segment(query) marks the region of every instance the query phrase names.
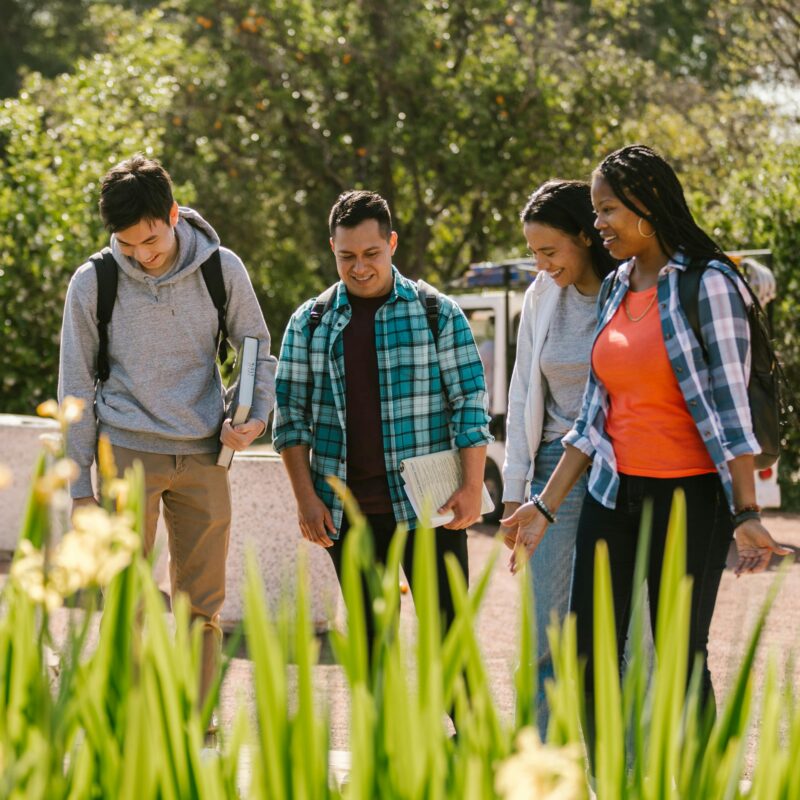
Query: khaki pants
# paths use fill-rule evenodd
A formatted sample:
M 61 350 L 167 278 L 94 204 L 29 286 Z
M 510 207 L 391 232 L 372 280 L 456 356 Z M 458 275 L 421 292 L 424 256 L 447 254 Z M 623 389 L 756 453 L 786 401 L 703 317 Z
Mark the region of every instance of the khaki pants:
M 203 641 L 200 703 L 204 701 L 218 670 L 222 640 L 219 618 L 225 595 L 225 566 L 229 540 L 231 513 L 230 487 L 227 470 L 216 465 L 216 454 L 172 455 L 149 453 L 113 446 L 114 457 L 120 474 L 136 460 L 141 461 L 145 471 L 146 512 L 143 549 L 146 556 L 151 552 L 154 544 L 159 513 L 159 503 L 163 502 L 164 516 L 168 534 L 171 592 L 173 600 L 178 593 L 185 593 L 190 600 L 192 621 L 199 620 L 203 626 Z

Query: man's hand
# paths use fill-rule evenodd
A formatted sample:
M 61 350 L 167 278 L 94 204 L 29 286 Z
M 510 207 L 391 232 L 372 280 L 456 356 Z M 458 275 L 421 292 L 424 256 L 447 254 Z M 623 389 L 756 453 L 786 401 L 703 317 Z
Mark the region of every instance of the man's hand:
M 510 529 L 516 527 L 517 532 L 512 553 L 509 562 L 509 567 L 512 574 L 516 574 L 531 557 L 546 531 L 548 523 L 545 518 L 532 502 L 527 502 L 519 507 L 512 515 L 501 520 L 501 525 Z
M 298 522 L 303 537 L 309 541 L 327 548 L 334 544 L 328 533 L 335 533 L 335 528 L 330 510 L 314 492 L 298 501 Z
M 265 432 L 266 426 L 264 422 L 260 420 L 251 420 L 233 427 L 230 419 L 226 419 L 223 423 L 220 435 L 221 442 L 235 451 L 243 451 L 257 438 Z
M 792 554 L 792 550 L 778 544 L 758 519 L 752 519 L 744 522 L 736 528 L 734 536 L 736 543 L 738 555 L 738 560 L 735 571 L 737 577 L 743 574 L 763 572 L 767 567 L 773 554 L 784 556 Z
M 476 521 L 481 515 L 482 484 L 476 487 L 470 486 L 462 486 L 454 492 L 444 505 L 436 513 L 443 514 L 451 510 L 454 514 L 454 518 L 442 526 L 447 529 L 456 530 L 466 529 Z
M 501 523 L 497 536 L 503 536 L 503 542 L 507 548 L 513 550 L 516 542 L 518 527 L 517 523 L 509 527 Z M 504 502 L 503 518 L 506 519 L 512 516 L 522 504 L 516 501 Z
M 280 454 L 290 479 L 298 508 L 298 522 L 302 535 L 306 540 L 327 548 L 334 544 L 329 535 L 336 532 L 330 511 L 316 493 L 311 476 L 309 458 L 309 449 L 307 445 L 294 445 L 285 449 Z
M 82 507 L 99 506 L 97 499 L 93 496 L 87 496 L 89 497 L 74 498 L 72 501 L 72 510 L 71 515 L 74 515 L 75 511 Z

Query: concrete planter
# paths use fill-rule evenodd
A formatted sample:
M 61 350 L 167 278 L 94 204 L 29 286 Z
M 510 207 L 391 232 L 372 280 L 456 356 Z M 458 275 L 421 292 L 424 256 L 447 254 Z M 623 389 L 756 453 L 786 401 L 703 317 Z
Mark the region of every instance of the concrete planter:
M 298 557 L 302 554 L 306 557 L 312 616 L 317 631 L 327 629 L 335 619 L 340 594 L 333 566 L 324 550 L 303 540 L 298 529 L 295 503 L 288 477 L 278 456 L 271 452 L 238 456 L 234 460 L 230 473 L 233 507 L 231 538 L 227 563 L 226 599 L 222 614 L 224 627 L 232 628 L 241 621 L 244 609 L 243 593 L 247 552 L 252 552 L 263 578 L 268 599 L 275 608 L 285 592 L 294 592 Z M 39 437 L 44 433 L 55 433 L 59 428 L 54 421 L 35 417 L 0 414 L 0 461 L 10 467 L 14 477 L 12 485 L 0 494 L 0 550 L 12 551 L 16 548 L 32 472 L 41 447 Z M 166 532 L 161 519 L 155 547 L 160 555 L 155 566 L 155 575 L 162 589 L 168 590 Z

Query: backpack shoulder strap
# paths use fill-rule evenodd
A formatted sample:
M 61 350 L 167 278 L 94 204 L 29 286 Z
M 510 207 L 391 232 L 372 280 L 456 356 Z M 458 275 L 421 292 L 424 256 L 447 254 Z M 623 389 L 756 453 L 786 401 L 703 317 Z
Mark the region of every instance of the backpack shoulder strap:
M 418 280 L 417 285 L 419 299 L 425 310 L 427 322 L 433 338 L 435 347 L 438 347 L 439 330 L 438 325 L 439 307 L 440 291 L 423 280 Z
M 695 336 L 702 349 L 704 355 L 707 359 L 707 352 L 702 338 L 699 315 L 699 290 L 701 278 L 707 266 L 689 267 L 678 275 L 679 302 Z
M 707 356 L 707 351 L 701 335 L 701 329 L 699 315 L 699 291 L 703 273 L 708 267 L 715 268 L 708 264 L 688 268 L 679 275 L 679 300 L 690 326 L 702 348 L 704 356 Z M 748 310 L 748 319 L 761 321 L 758 323 L 764 325 L 769 339 L 768 325 L 762 308 L 746 277 L 736 271 L 739 279 L 750 296 L 752 303 Z M 739 292 L 739 285 L 733 275 L 724 269 L 717 269 L 722 274 Z
M 110 322 L 117 294 L 118 274 L 118 267 L 109 247 L 106 248 L 91 256 L 90 261 L 94 266 L 97 282 L 97 300 L 96 311 L 98 323 L 98 348 L 96 362 L 95 376 L 98 381 L 103 382 L 108 379 L 110 369 L 108 359 L 108 323 Z
M 438 321 L 440 292 L 434 287 L 421 280 L 417 283 L 419 300 L 425 310 L 427 323 L 434 339 L 434 344 L 438 346 Z M 324 290 L 316 299 L 309 314 L 308 329 L 312 337 L 324 316 L 332 306 L 338 282 Z
M 308 327 L 311 338 L 319 325 L 323 317 L 332 306 L 335 294 L 338 284 L 338 282 L 330 286 L 317 296 L 309 315 L 309 320 Z
M 201 266 L 202 276 L 217 312 L 218 320 L 217 343 L 217 351 L 221 364 L 226 361 L 228 354 L 228 334 L 226 322 L 227 296 L 223 278 L 219 249 L 217 248 Z

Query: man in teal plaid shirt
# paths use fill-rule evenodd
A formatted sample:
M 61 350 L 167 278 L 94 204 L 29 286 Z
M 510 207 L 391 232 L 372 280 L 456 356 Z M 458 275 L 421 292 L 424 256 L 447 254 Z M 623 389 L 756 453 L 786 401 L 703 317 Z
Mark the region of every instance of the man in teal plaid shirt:
M 468 578 L 466 530 L 480 515 L 486 445 L 491 441 L 484 373 L 470 327 L 459 306 L 443 295 L 438 296 L 437 341 L 433 335 L 415 282 L 403 277 L 391 263 L 398 241 L 387 202 L 374 192 L 354 191 L 342 193 L 329 214 L 330 242 L 340 278 L 318 322 L 310 322 L 316 299 L 308 300 L 292 315 L 283 339 L 276 379 L 276 404 L 273 431 L 274 448 L 282 455 L 296 497 L 300 530 L 305 539 L 327 548 L 340 579 L 342 544 L 349 528 L 341 503 L 325 480 L 333 474 L 345 482 L 369 520 L 377 560 L 384 563 L 396 524 L 404 521 L 411 531 L 402 563 L 413 592 L 413 532 L 417 519 L 402 487 L 399 464 L 403 459 L 457 447 L 463 467 L 463 483 L 439 511 L 453 511 L 453 520 L 435 531 L 441 612 L 446 630 L 455 615 L 444 565 L 444 554 L 453 552 Z M 368 637 L 374 638 L 373 620 L 367 619 Z

